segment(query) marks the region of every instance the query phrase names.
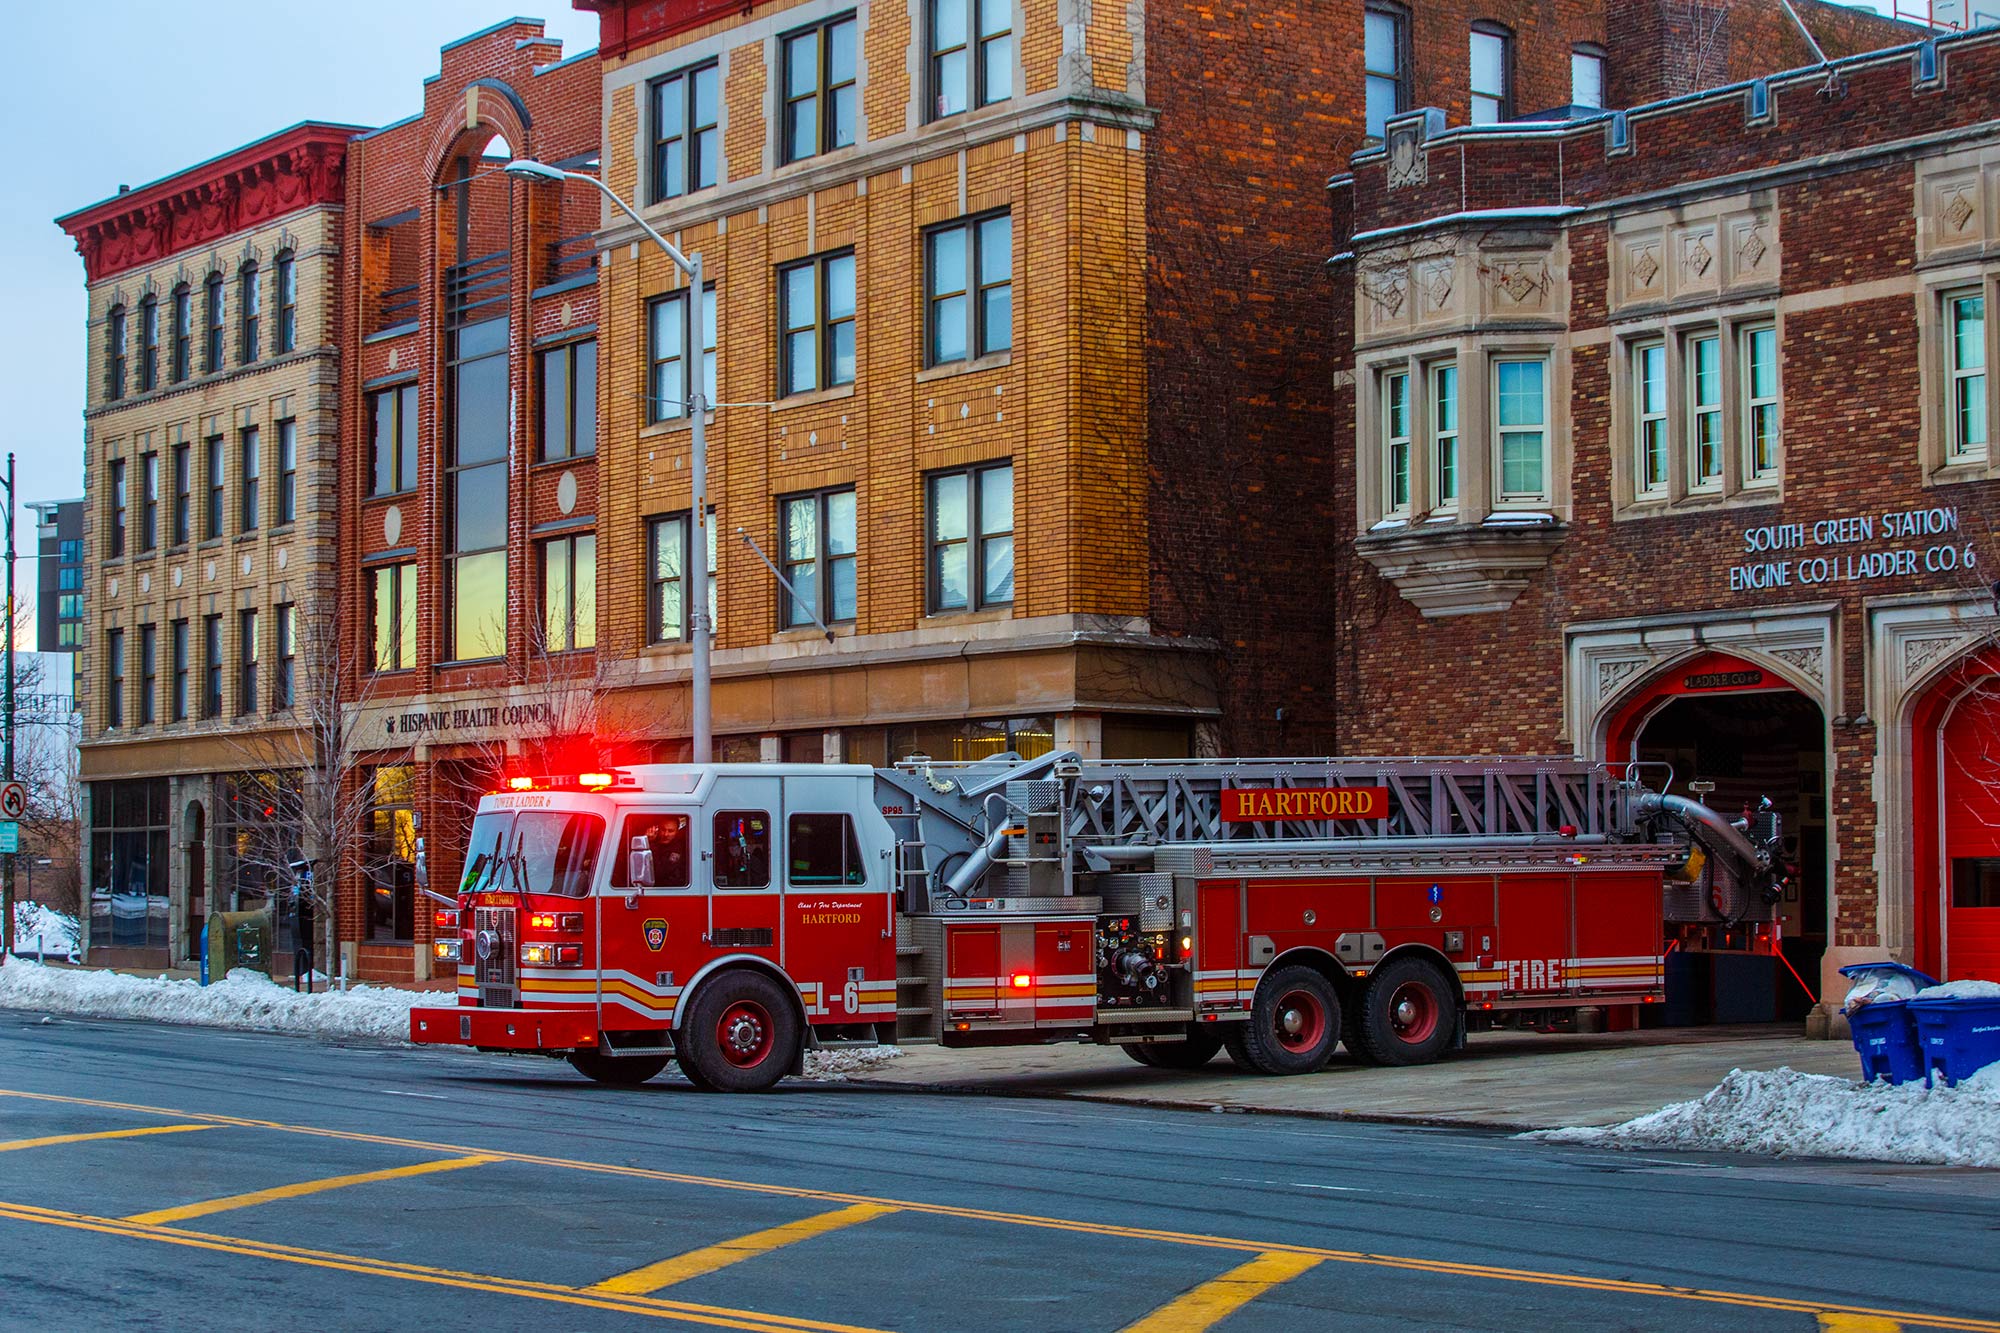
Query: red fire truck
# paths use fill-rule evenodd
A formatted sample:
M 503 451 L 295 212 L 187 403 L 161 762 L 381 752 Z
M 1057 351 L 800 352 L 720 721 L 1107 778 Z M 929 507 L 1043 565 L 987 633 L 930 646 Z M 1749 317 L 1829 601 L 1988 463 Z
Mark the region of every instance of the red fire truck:
M 1584 1007 L 1629 1011 L 1663 999 L 1663 956 L 1676 945 L 1775 947 L 1778 831 L 1770 816 L 1735 820 L 1642 784 L 1637 773 L 1575 759 L 1096 761 L 1060 753 L 950 765 L 916 759 L 891 768 L 773 764 L 650 765 L 566 779 L 518 779 L 478 804 L 459 891 L 438 914 L 437 962 L 458 969 L 457 1006 L 413 1010 L 412 1041 L 560 1056 L 597 1081 L 635 1085 L 674 1061 L 704 1090 L 757 1091 L 800 1069 L 807 1048 L 929 1041 L 960 1047 L 1085 1040 L 1118 1045 L 1150 1067 L 1194 1068 L 1225 1048 L 1241 1067 L 1274 1075 L 1319 1069 L 1343 1040 L 1358 1058 L 1385 1064 L 1428 1063 L 1461 1043 L 1468 1026 L 1550 1023 Z

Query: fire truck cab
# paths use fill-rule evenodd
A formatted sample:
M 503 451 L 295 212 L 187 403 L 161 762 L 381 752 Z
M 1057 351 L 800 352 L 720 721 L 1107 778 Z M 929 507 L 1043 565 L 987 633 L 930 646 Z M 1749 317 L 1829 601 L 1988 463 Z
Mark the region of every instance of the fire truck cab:
M 759 1091 L 800 1068 L 808 1047 L 928 1041 L 963 1046 L 1086 1040 L 1118 1045 L 1146 1066 L 1199 1067 L 1225 1047 L 1238 1065 L 1267 1074 L 1312 1072 L 1343 1042 L 1361 1059 L 1391 1065 L 1429 1062 L 1461 1043 L 1468 1024 L 1538 1023 L 1585 1008 L 1630 1011 L 1663 998 L 1666 949 L 1719 937 L 1768 939 L 1776 827 L 1755 831 L 1589 761 L 1574 759 L 1092 761 L 1064 753 L 947 766 L 918 758 L 891 768 L 772 764 L 648 765 L 565 780 L 521 779 L 478 804 L 457 895 L 438 915 L 437 962 L 458 968 L 457 1006 L 412 1010 L 412 1041 L 558 1056 L 599 1082 L 642 1083 L 673 1061 L 703 1090 Z

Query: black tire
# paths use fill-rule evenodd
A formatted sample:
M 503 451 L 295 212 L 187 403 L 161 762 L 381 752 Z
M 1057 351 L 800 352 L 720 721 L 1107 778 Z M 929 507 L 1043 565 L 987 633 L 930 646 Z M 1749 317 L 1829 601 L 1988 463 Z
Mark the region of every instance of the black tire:
M 572 1067 L 592 1081 L 609 1085 L 629 1087 L 640 1085 L 661 1073 L 669 1062 L 667 1056 L 628 1057 L 610 1056 L 597 1049 L 573 1051 L 567 1058 Z
M 1198 1031 L 1190 1030 L 1186 1040 L 1125 1045 L 1121 1047 L 1129 1057 L 1140 1064 L 1159 1069 L 1197 1070 L 1209 1064 L 1223 1046 L 1222 1036 L 1211 1028 Z
M 1298 964 L 1268 971 L 1258 986 L 1249 1022 L 1238 1025 L 1228 1041 L 1233 1059 L 1266 1076 L 1314 1073 L 1328 1062 L 1341 1034 L 1341 1007 L 1334 986 L 1318 971 Z
M 1343 1007 L 1342 1043 L 1350 1055 L 1357 1063 L 1366 1065 L 1375 1063 L 1368 1054 L 1359 1037 L 1360 1006 L 1359 988 L 1350 984 Z
M 1361 997 L 1356 1033 L 1359 1051 L 1371 1064 L 1406 1066 L 1435 1062 L 1452 1044 L 1457 1022 L 1457 1000 L 1451 983 L 1439 967 L 1423 958 L 1408 956 L 1391 960 L 1372 974 Z
M 770 1089 L 797 1063 L 803 1033 L 792 1001 L 778 983 L 763 972 L 734 970 L 715 976 L 701 987 L 678 1036 L 677 1049 L 682 1068 L 692 1084 L 705 1091 L 756 1092 Z

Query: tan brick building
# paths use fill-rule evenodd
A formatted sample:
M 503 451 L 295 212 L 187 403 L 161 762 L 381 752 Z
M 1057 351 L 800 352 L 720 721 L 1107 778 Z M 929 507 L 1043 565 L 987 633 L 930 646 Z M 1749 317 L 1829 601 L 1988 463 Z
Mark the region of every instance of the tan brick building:
M 268 805 L 259 789 L 234 775 L 281 768 L 294 727 L 301 624 L 332 614 L 339 357 L 335 338 L 345 146 L 354 128 L 307 122 L 58 219 L 83 254 L 88 280 L 85 557 L 86 615 L 76 670 L 86 802 L 87 935 L 93 961 L 173 965 L 198 955 L 202 923 L 211 912 L 259 905 L 278 880 L 270 864 L 236 855 L 239 815 Z

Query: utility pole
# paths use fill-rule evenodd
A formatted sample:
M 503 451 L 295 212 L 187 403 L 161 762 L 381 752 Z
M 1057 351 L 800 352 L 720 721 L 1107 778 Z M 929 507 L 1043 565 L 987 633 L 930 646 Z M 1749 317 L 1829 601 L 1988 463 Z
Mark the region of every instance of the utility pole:
M 16 777 L 15 565 L 15 456 L 11 450 L 7 456 L 5 484 L 6 502 L 4 517 L 5 539 L 5 564 L 6 638 L 4 656 L 4 780 L 11 783 Z M 4 964 L 14 950 L 15 902 L 14 884 L 16 853 L 7 851 L 4 855 L 4 872 L 0 872 L 0 964 Z

